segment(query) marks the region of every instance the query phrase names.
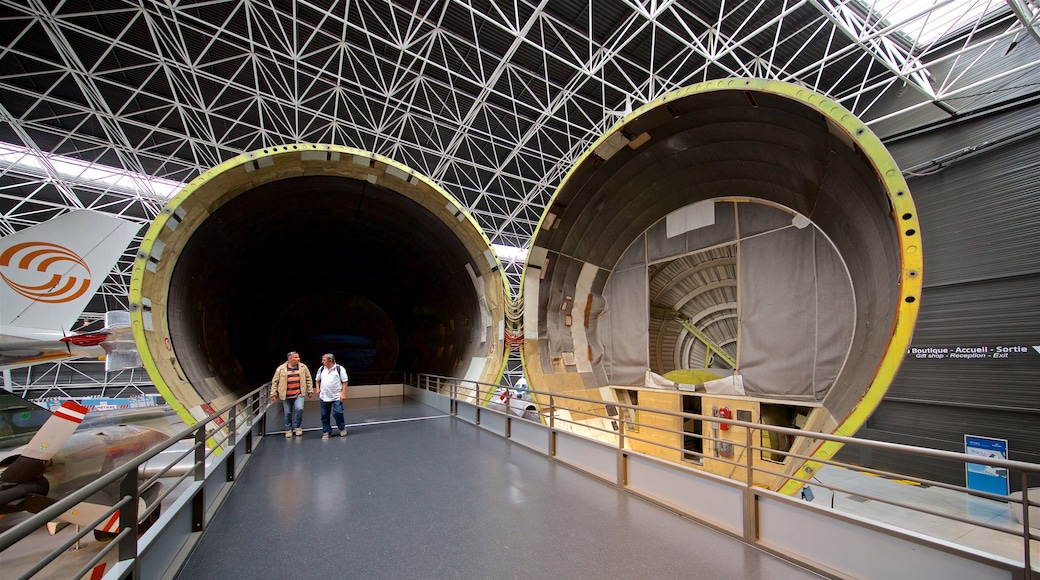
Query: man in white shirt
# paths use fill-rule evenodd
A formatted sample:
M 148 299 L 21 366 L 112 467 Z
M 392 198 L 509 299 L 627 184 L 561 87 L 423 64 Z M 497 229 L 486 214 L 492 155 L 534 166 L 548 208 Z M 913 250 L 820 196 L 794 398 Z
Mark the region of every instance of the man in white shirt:
M 348 377 L 345 369 L 340 365 L 336 364 L 334 354 L 327 353 L 322 356 L 322 366 L 316 373 L 314 378 L 319 395 L 320 403 L 323 440 L 328 440 L 331 432 L 330 411 L 335 419 L 341 437 L 345 437 L 346 433 L 343 402 L 346 397 L 346 390 L 348 383 Z

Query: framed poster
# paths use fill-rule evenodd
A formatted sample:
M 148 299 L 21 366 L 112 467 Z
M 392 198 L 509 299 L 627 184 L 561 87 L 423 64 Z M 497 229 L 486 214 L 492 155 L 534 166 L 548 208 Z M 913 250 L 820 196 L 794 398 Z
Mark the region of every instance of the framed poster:
M 1006 468 L 989 466 L 980 464 L 966 463 L 966 487 L 970 489 L 1000 495 L 1009 495 L 1009 490 L 1008 472 Z M 1008 459 L 1008 442 L 1004 439 L 998 439 L 969 435 L 964 436 L 965 454 L 997 459 Z

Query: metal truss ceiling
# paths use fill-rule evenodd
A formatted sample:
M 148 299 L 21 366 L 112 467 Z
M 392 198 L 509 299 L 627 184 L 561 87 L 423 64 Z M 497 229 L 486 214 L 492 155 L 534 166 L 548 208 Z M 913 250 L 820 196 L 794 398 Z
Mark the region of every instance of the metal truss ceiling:
M 832 97 L 883 134 L 936 121 L 1035 91 L 1039 65 L 1036 0 L 938 0 L 934 2 L 834 0 L 689 1 L 647 0 L 513 0 L 312 1 L 0 0 L 0 140 L 22 153 L 0 155 L 0 236 L 42 221 L 73 207 L 93 208 L 148 222 L 164 203 L 150 178 L 187 182 L 205 170 L 243 152 L 293 142 L 317 142 L 359 147 L 403 162 L 437 182 L 462 202 L 496 245 L 526 247 L 557 184 L 588 144 L 634 108 L 685 85 L 726 77 L 763 77 L 798 83 Z M 130 252 L 96 299 L 97 313 L 124 303 L 133 256 Z M 61 172 L 52 161 L 68 157 L 125 177 L 120 184 Z M 506 270 L 514 289 L 518 286 L 521 264 L 509 263 Z

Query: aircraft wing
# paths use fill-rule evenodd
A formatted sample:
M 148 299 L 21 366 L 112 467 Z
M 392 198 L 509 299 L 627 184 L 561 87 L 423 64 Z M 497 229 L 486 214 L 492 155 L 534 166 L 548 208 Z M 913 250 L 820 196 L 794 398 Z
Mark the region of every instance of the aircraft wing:
M 84 527 L 88 527 L 103 516 L 111 507 L 87 502 L 82 502 L 58 516 L 58 520 Z M 57 500 L 41 495 L 30 495 L 26 502 L 26 510 L 32 513 L 37 513 L 57 502 Z M 110 533 L 119 533 L 119 511 L 117 510 L 99 523 L 95 529 Z
M 120 509 L 108 514 L 112 507 L 89 502 L 80 502 L 68 510 L 57 516 L 57 520 L 83 527 L 89 527 L 93 524 L 95 530 L 109 534 L 117 534 L 120 529 Z M 166 487 L 160 482 L 155 482 L 142 493 L 138 500 L 138 514 L 142 513 L 150 506 L 158 502 L 159 497 Z M 59 500 L 45 496 L 33 494 L 26 499 L 26 510 L 32 513 L 39 513 Z
M 38 341 L 21 339 L 7 340 L 0 338 L 0 370 L 16 368 L 38 363 L 55 361 L 70 358 L 74 356 L 69 346 L 59 340 L 49 341 Z

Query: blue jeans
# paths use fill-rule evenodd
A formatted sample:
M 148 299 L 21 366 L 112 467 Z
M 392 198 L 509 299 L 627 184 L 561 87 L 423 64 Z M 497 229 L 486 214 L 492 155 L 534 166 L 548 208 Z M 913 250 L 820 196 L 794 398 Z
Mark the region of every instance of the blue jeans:
M 323 434 L 327 434 L 331 432 L 330 417 L 330 410 L 335 419 L 337 426 L 341 432 L 345 430 L 344 407 L 342 401 L 338 400 L 327 402 L 322 400 L 320 403 L 322 430 Z
M 302 424 L 304 401 L 304 397 L 300 396 L 295 398 L 282 400 L 282 403 L 285 420 L 285 427 L 287 431 L 293 428 L 300 428 Z

